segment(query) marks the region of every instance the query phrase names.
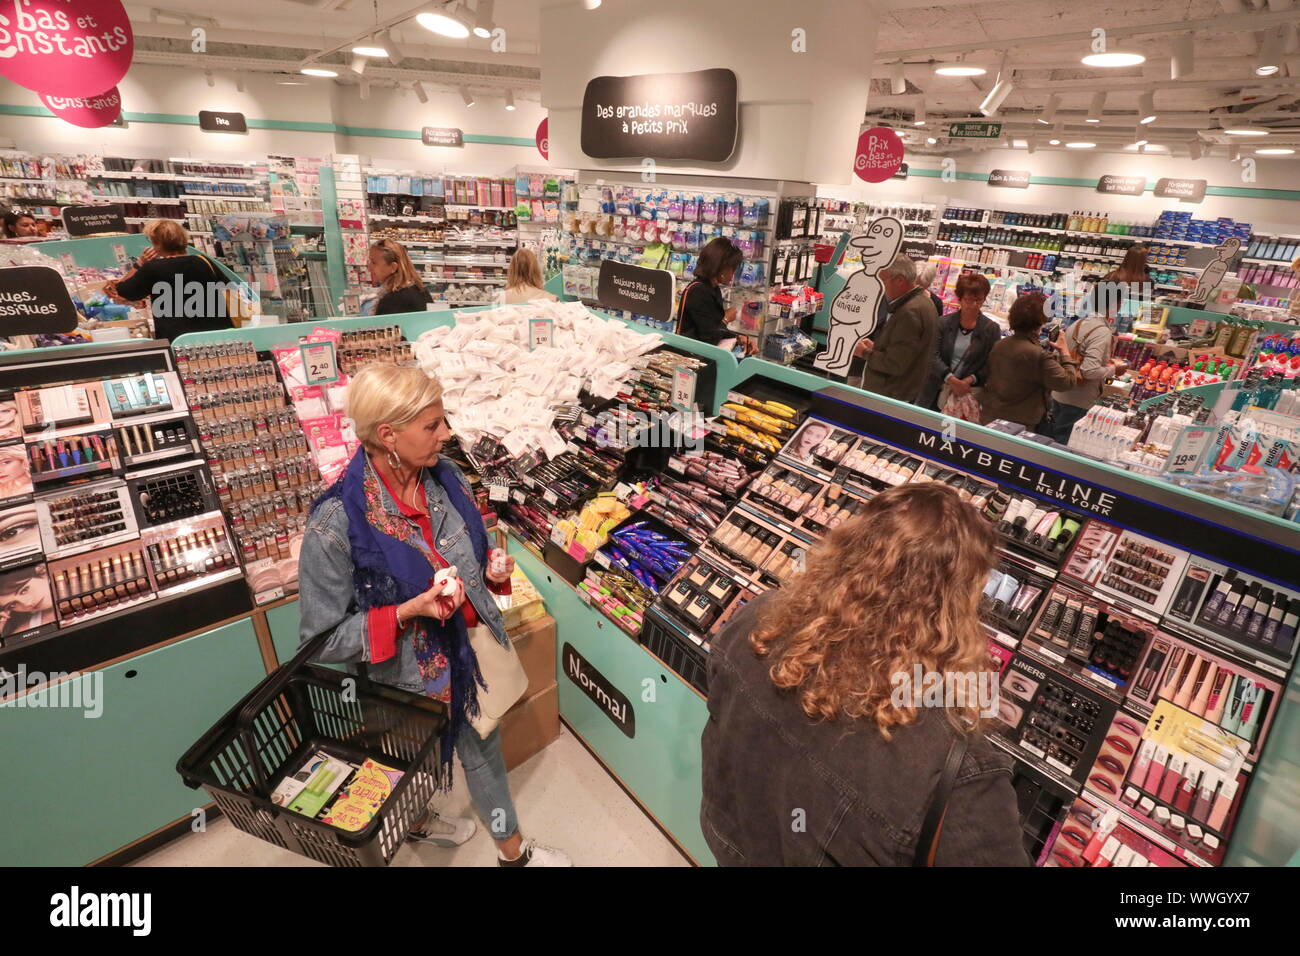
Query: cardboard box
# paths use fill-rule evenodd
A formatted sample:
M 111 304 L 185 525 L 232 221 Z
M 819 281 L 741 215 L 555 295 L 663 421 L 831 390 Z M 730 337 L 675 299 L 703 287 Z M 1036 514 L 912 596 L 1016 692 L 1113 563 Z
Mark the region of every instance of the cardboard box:
M 528 679 L 528 684 L 522 699 L 526 701 L 557 681 L 556 623 L 553 618 L 544 615 L 518 628 L 512 629 L 508 632 Z
M 543 749 L 560 735 L 558 707 L 558 683 L 552 682 L 549 686 L 536 695 L 517 704 L 502 719 L 500 728 L 502 752 L 507 770 L 512 770 Z

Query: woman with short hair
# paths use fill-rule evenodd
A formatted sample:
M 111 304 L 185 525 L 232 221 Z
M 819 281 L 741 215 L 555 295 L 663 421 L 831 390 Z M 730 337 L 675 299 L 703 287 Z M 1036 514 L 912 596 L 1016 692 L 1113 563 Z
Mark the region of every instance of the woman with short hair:
M 119 303 L 149 300 L 156 338 L 171 340 L 188 332 L 211 331 L 231 328 L 230 303 L 243 302 L 236 283 L 227 283 L 226 277 L 207 256 L 189 252 L 189 235 L 179 222 L 169 219 L 157 219 L 146 224 L 143 230 L 151 245 L 139 256 L 139 266 L 119 280 L 105 283 L 104 292 Z
M 372 281 L 381 291 L 372 314 L 379 315 L 423 312 L 432 300 L 421 275 L 415 268 L 402 244 L 390 239 L 379 239 L 371 245 L 368 255 L 369 269 Z
M 990 290 L 990 284 L 982 274 L 966 273 L 957 278 L 955 293 L 959 303 L 958 310 L 942 316 L 939 321 L 937 342 L 930 377 L 918 400 L 920 406 L 936 410 L 941 410 L 949 394 L 978 396 L 987 374 L 988 357 L 993 347 L 1002 337 L 1001 328 L 981 310 Z
M 557 301 L 557 297 L 544 289 L 541 269 L 537 257 L 531 249 L 519 248 L 512 257 L 507 272 L 507 281 L 498 303 L 502 305 L 521 304 L 536 301 Z
M 417 367 L 371 364 L 349 382 L 347 408 L 361 445 L 346 470 L 313 506 L 299 560 L 301 643 L 329 634 L 316 658 L 321 663 L 367 664 L 370 679 L 445 702 L 449 713 L 440 756 L 446 785 L 450 786 L 453 746 L 461 761 L 474 808 L 496 841 L 500 866 L 569 866 L 567 855 L 521 837 L 496 727 L 484 738 L 470 722 L 477 716 L 482 677 L 468 631 L 482 625 L 501 646 L 510 645 L 493 593 L 508 593 L 513 560 L 498 549 L 489 550 L 487 532 L 467 482 L 455 465 L 439 453 L 451 434 L 446 422 L 440 384 Z M 431 811 L 409 838 L 448 847 L 463 844 L 477 831 L 473 819 L 446 819 Z M 449 588 L 433 578 L 448 569 Z
M 1045 430 L 1049 398 L 1052 391 L 1073 388 L 1077 379 L 1078 364 L 1059 329 L 1046 345 L 1040 344 L 1040 332 L 1046 321 L 1044 306 L 1045 298 L 1041 293 L 1026 293 L 1014 302 L 1007 316 L 1013 334 L 995 343 L 989 355 L 986 381 L 981 397 L 981 422 L 985 424 L 999 419 L 1018 423 L 1031 430 Z
M 862 512 L 835 529 L 810 553 L 805 571 L 747 604 L 713 642 L 709 663 L 708 721 L 702 738 L 703 776 L 702 829 L 720 865 L 907 865 L 919 861 L 947 865 L 1026 865 L 1009 762 L 981 734 L 980 721 L 996 703 L 996 675 L 977 613 L 982 592 L 997 557 L 997 540 L 989 523 L 946 484 L 901 485 L 871 498 Z M 923 694 L 926 675 L 955 676 L 952 698 Z M 945 814 L 937 842 L 924 825 L 931 805 Z M 947 776 L 951 784 L 946 795 L 938 782 Z

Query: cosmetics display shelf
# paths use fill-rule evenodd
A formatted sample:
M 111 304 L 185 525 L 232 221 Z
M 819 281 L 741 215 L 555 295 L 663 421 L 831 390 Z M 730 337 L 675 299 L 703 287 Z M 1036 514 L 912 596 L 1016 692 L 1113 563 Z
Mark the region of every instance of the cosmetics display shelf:
M 31 670 L 80 670 L 250 609 L 238 560 L 205 467 L 196 450 L 193 422 L 165 343 L 143 342 L 66 347 L 57 356 L 17 353 L 0 357 L 0 369 L 15 391 L 0 393 L 0 418 L 13 421 L 0 435 L 0 457 L 25 469 L 17 480 L 26 493 L 0 503 L 0 524 L 8 530 L 0 550 L 0 591 L 12 597 L 0 618 L 0 666 L 20 662 Z

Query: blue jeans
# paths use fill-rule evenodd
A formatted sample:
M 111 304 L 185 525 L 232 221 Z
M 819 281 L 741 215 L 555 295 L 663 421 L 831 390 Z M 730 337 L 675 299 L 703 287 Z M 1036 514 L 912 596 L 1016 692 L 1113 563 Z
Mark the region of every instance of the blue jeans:
M 495 841 L 507 840 L 518 832 L 518 821 L 509 789 L 506 769 L 501 751 L 499 726 L 484 740 L 473 727 L 467 726 L 456 741 L 455 747 L 465 772 L 467 786 L 476 812 Z
M 1062 445 L 1068 444 L 1074 425 L 1087 414 L 1088 410 L 1077 406 L 1062 404 L 1053 399 L 1051 409 L 1052 423 L 1049 436 Z

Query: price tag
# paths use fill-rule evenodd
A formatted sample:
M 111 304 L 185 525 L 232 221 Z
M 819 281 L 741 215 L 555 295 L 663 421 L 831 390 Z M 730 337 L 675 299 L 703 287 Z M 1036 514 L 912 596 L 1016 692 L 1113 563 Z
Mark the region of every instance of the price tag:
M 555 505 L 558 501 L 558 497 L 552 490 L 546 489 L 543 493 L 544 500 L 549 504 Z
M 118 243 L 113 245 L 114 255 L 119 266 L 124 269 L 129 268 L 131 260 L 123 244 Z
M 78 268 L 74 257 L 69 253 L 62 253 L 59 257 L 65 273 L 69 277 L 73 277 L 77 275 Z
M 1090 669 L 1085 672 L 1089 677 L 1095 681 L 1108 687 L 1114 689 L 1118 687 L 1117 683 Z
M 593 557 L 594 561 L 602 567 L 606 569 L 610 568 L 610 559 L 607 554 L 602 551 L 596 551 Z
M 568 555 L 580 563 L 584 563 L 589 559 L 590 555 L 586 548 L 574 542 L 567 550 Z
M 1173 443 L 1164 471 L 1170 474 L 1193 473 L 1197 471 L 1212 440 L 1218 432 L 1217 426 L 1192 425 L 1183 428 Z
M 571 453 L 576 454 L 581 454 L 581 448 L 575 442 L 570 441 L 566 443 L 566 450 Z
M 509 502 L 509 487 L 500 485 L 491 485 L 489 488 L 489 500 L 495 502 Z
M 1048 756 L 1044 758 L 1048 764 L 1068 775 L 1072 773 L 1071 768 L 1065 765 L 1060 761 L 1053 757 Z
M 511 497 L 513 501 L 519 504 L 523 504 L 526 499 L 526 494 L 521 490 L 517 489 L 511 492 Z
M 697 380 L 697 374 L 691 369 L 676 369 L 673 376 L 672 404 L 680 409 L 689 410 L 694 406 Z
M 539 347 L 552 347 L 554 337 L 554 321 L 549 318 L 536 318 L 528 320 L 529 349 L 533 350 Z
M 1065 657 L 1050 650 L 1044 647 L 1040 646 L 1035 649 L 1040 655 L 1048 658 L 1058 663 L 1065 663 Z
M 339 377 L 335 347 L 334 343 L 329 341 L 304 344 L 300 346 L 303 363 L 303 371 L 307 386 L 336 383 Z
M 620 481 L 614 488 L 614 494 L 617 499 L 621 501 L 626 501 L 627 497 L 634 493 L 634 489 L 629 485 Z
M 550 541 L 561 548 L 567 548 L 568 544 L 567 539 L 563 531 L 557 528 L 552 528 L 550 535 Z
M 1046 755 L 1044 751 L 1022 740 L 1019 744 L 1021 748 L 1034 755 L 1040 758 L 1045 758 Z
M 684 475 L 686 466 L 684 461 L 679 457 L 674 457 L 669 459 L 667 463 L 668 467 Z

